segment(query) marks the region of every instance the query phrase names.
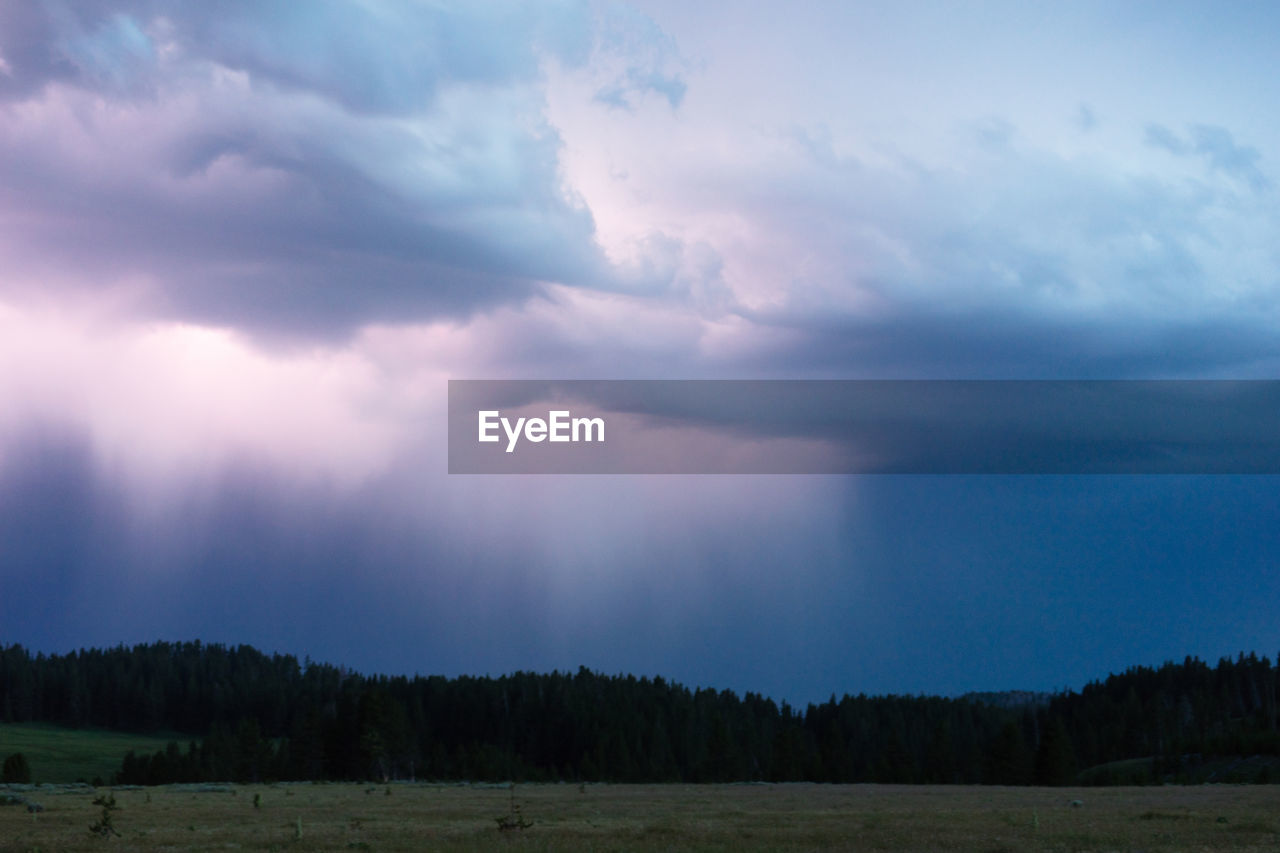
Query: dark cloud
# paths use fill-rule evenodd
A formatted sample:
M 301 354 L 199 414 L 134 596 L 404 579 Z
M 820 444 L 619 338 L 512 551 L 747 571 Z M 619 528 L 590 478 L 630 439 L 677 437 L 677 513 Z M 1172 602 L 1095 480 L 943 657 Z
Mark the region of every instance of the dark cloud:
M 1152 320 L 1136 325 L 1131 317 L 1100 318 L 1038 317 L 993 308 L 981 311 L 958 313 L 924 310 L 871 318 L 832 318 L 824 323 L 798 323 L 780 318 L 765 321 L 793 331 L 743 358 L 740 368 L 771 376 L 982 378 L 1074 378 L 1097 379 L 1203 377 L 1271 377 L 1280 361 L 1280 346 L 1265 315 L 1249 318 L 1227 315 L 1197 319 Z
M 630 287 L 597 249 L 591 213 L 562 185 L 559 136 L 543 116 L 540 63 L 549 56 L 571 66 L 590 57 L 596 37 L 590 10 L 579 3 L 435 6 L 328 2 L 301 7 L 246 3 L 192 6 L 156 2 L 81 4 L 59 13 L 8 9 L 2 53 L 13 70 L 4 83 L 10 104 L 0 112 L 0 180 L 11 225 L 3 239 L 27 281 L 77 281 L 92 287 L 119 280 L 144 280 L 154 293 L 153 309 L 197 320 L 260 329 L 329 334 L 367 322 L 464 315 L 496 304 L 525 299 L 545 282 L 604 288 Z M 640 48 L 656 28 L 609 45 L 626 92 L 655 89 L 677 104 L 684 83 L 624 51 Z

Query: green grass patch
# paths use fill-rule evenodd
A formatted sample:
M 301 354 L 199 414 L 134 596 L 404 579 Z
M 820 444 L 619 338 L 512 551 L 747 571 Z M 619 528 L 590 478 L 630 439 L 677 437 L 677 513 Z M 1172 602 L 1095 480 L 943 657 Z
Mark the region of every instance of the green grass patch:
M 142 735 L 108 731 L 69 729 L 46 724 L 0 724 L 0 760 L 13 753 L 24 753 L 30 765 L 33 783 L 64 783 L 79 780 L 91 781 L 96 777 L 108 782 L 119 769 L 124 756 L 128 751 L 150 754 L 165 748 L 168 742 L 177 741 L 185 749 L 190 737 L 176 734 Z
M 1101 786 L 1112 785 L 1135 786 L 1155 784 L 1156 778 L 1152 759 L 1148 757 L 1116 761 L 1088 768 L 1078 774 L 1078 784 L 1091 786 L 1096 785 Z

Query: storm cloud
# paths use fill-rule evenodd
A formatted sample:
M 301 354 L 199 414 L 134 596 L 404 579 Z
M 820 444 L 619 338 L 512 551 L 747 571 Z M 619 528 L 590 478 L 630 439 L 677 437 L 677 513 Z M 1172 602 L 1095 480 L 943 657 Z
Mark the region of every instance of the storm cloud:
M 367 322 L 466 315 L 483 306 L 527 299 L 545 280 L 585 287 L 617 287 L 619 276 L 594 245 L 592 214 L 559 177 L 559 133 L 544 119 L 541 86 L 545 62 L 579 67 L 597 53 L 614 56 L 621 76 L 612 90 L 641 97 L 663 56 L 643 55 L 644 34 L 619 42 L 580 4 L 426 6 L 329 3 L 307 7 L 243 3 L 217 9 L 148 2 L 6 7 L 1 25 L 5 106 L 0 112 L 0 184 L 8 201 L 3 249 L 12 271 L 5 286 L 46 289 L 58 281 L 89 289 L 134 284 L 159 313 L 217 324 L 318 333 L 347 331 Z

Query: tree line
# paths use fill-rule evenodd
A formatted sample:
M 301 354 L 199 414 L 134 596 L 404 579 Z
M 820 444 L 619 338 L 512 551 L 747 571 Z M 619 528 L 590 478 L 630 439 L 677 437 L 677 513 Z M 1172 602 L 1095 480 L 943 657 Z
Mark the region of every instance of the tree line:
M 472 780 L 664 782 L 777 781 L 1022 784 L 1136 782 L 1187 779 L 1196 765 L 1216 756 L 1280 754 L 1277 726 L 1277 667 L 1251 653 L 1209 665 L 1193 657 L 1157 668 L 1139 667 L 1059 694 L 977 694 L 967 697 L 845 695 L 799 709 L 754 693 L 693 689 L 662 679 L 591 672 L 517 673 L 496 678 L 365 675 L 287 655 L 267 655 L 248 646 L 164 642 L 59 655 L 33 654 L 17 644 L 0 650 L 0 719 L 148 733 L 173 732 L 180 736 L 155 755 L 128 755 L 115 781 L 136 784 L 200 781 L 455 779 Z M 1143 762 L 1114 769 L 1107 765 L 1137 759 Z

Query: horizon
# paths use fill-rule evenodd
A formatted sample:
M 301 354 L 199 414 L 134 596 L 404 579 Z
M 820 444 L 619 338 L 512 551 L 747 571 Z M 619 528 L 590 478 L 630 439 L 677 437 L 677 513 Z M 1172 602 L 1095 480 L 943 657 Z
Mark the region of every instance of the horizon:
M 549 676 L 572 676 L 581 671 L 609 679 L 634 679 L 652 683 L 658 681 L 693 692 L 708 690 L 717 693 L 728 691 L 741 700 L 750 694 L 775 703 L 779 708 L 784 704 L 798 710 L 848 698 L 933 698 L 953 701 L 985 696 L 1012 696 L 1023 695 L 1052 698 L 1073 694 L 1077 695 L 1087 687 L 1140 670 L 1158 671 L 1166 667 L 1180 667 L 1189 663 L 1199 663 L 1210 669 L 1255 657 L 1262 664 L 1272 664 L 1272 657 L 1254 650 L 1239 650 L 1235 654 L 1221 655 L 1211 659 L 1188 654 L 1180 660 L 1169 658 L 1158 663 L 1134 663 L 1124 668 L 1093 677 L 1082 683 L 1046 689 L 1030 689 L 1015 687 L 978 689 L 952 694 L 924 691 L 906 693 L 832 692 L 825 698 L 796 702 L 748 688 L 738 689 L 707 684 L 690 684 L 667 677 L 660 673 L 610 672 L 581 665 L 564 669 L 536 670 L 514 670 L 498 673 L 489 672 L 481 673 L 472 672 L 446 673 L 421 671 L 399 672 L 360 670 L 338 661 L 322 660 L 277 649 L 267 650 L 247 644 L 199 640 L 158 639 L 147 642 L 75 648 L 65 651 L 29 648 L 15 643 L 8 647 L 16 646 L 33 655 L 66 657 L 88 653 L 121 650 L 132 651 L 157 645 L 197 645 L 235 651 L 243 648 L 266 656 L 292 659 L 305 672 L 313 666 L 331 668 L 366 679 L 405 678 L 412 680 L 441 677 L 451 680 L 462 678 L 500 680 L 520 675 Z

